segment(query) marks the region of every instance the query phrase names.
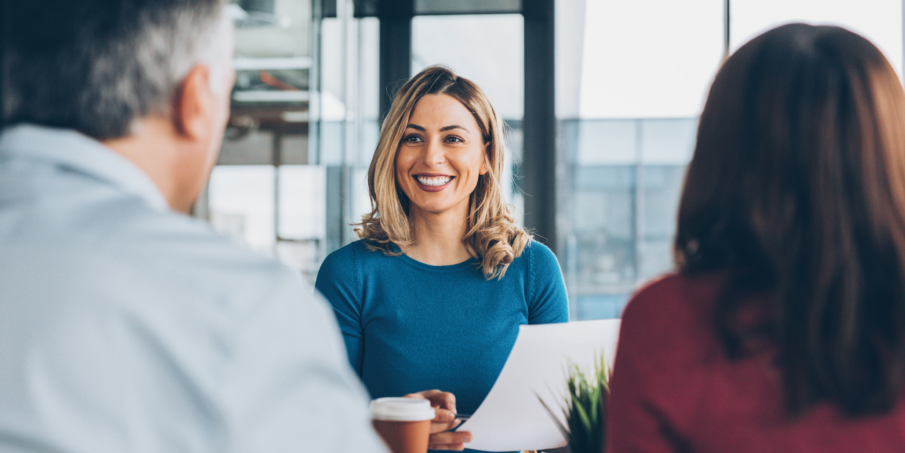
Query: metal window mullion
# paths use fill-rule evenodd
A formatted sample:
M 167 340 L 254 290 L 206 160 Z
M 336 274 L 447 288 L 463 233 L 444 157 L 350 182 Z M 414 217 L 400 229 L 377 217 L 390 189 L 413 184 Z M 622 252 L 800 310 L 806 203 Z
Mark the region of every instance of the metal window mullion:
M 723 60 L 727 59 L 729 55 L 730 51 L 731 37 L 730 18 L 731 18 L 730 14 L 731 0 L 724 0 L 724 8 L 723 23 L 724 27 L 723 46 Z
M 382 0 L 379 5 L 379 69 L 380 96 L 379 103 L 379 119 L 382 123 L 392 103 L 397 86 L 411 77 L 412 67 L 411 63 L 412 47 L 412 22 L 414 7 L 414 0 L 402 0 L 392 1 Z
M 555 89 L 555 46 L 554 19 L 555 5 L 553 0 L 524 0 L 522 5 L 524 20 L 524 77 L 525 101 L 523 129 L 524 139 L 522 166 L 524 178 L 523 187 L 525 194 L 525 226 L 545 240 L 547 246 L 555 253 L 560 252 L 557 225 L 556 186 L 562 170 L 558 164 L 556 142 Z
M 644 120 L 638 118 L 635 122 L 635 129 L 636 161 L 634 171 L 634 201 L 633 206 L 634 210 L 633 214 L 634 258 L 634 279 L 636 284 L 640 281 L 642 261 L 642 245 L 644 230 L 644 223 L 645 219 L 644 212 L 645 200 L 643 170 L 644 163 L 643 150 L 643 126 Z
M 349 38 L 352 22 L 352 0 L 337 0 L 337 17 L 340 23 L 341 81 L 341 100 L 343 104 L 343 117 L 341 122 L 340 139 L 341 160 L 340 165 L 340 194 L 339 201 L 340 205 L 339 226 L 341 245 L 347 245 L 350 241 L 350 232 L 348 226 L 351 210 L 351 201 L 350 148 L 354 142 L 349 136 L 352 130 L 352 126 L 349 113 L 352 95 L 349 82 L 352 78 L 349 58 L 351 54 L 350 49 L 351 42 Z
M 277 246 L 281 240 L 280 229 L 280 169 L 282 162 L 282 132 L 278 129 L 273 131 L 272 140 L 272 166 L 274 171 L 273 202 L 274 213 L 273 217 L 274 225 L 274 256 L 276 256 Z

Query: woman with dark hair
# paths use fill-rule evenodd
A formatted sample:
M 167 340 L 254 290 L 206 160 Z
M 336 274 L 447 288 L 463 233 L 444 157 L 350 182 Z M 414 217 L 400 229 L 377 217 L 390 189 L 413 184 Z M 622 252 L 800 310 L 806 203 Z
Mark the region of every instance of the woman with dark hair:
M 696 148 L 688 171 L 680 205 L 675 251 L 678 272 L 658 280 L 637 293 L 625 310 L 614 376 L 608 427 L 610 452 L 905 452 L 905 407 L 901 398 L 905 381 L 905 94 L 898 76 L 879 50 L 864 38 L 838 27 L 791 24 L 769 31 L 746 44 L 727 60 L 715 79 L 700 119 Z

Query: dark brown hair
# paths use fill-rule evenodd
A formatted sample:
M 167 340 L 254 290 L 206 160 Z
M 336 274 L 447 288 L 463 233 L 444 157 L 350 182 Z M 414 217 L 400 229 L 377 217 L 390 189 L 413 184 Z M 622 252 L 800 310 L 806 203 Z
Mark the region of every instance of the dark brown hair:
M 749 42 L 728 59 L 717 74 L 701 116 L 694 156 L 689 166 L 680 205 L 675 251 L 677 265 L 683 274 L 719 270 L 727 274 L 726 283 L 715 309 L 715 327 L 730 358 L 747 354 L 744 338 L 752 332 L 740 326 L 738 312 L 754 293 L 767 293 L 772 303 L 766 330 L 776 345 L 786 407 L 791 415 L 799 415 L 817 402 L 829 401 L 851 416 L 886 412 L 896 403 L 905 382 L 905 94 L 895 72 L 878 48 L 862 37 L 839 27 L 792 24 L 771 30 Z

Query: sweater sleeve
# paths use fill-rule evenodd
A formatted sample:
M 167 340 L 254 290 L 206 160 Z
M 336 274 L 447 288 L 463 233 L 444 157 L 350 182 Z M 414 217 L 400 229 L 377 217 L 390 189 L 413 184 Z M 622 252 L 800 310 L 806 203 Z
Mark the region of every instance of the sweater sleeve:
M 535 241 L 531 241 L 524 251 L 528 253 L 528 292 L 529 324 L 542 324 L 568 322 L 569 318 L 568 298 L 561 271 L 557 259 L 549 248 Z
M 362 377 L 362 365 L 364 349 L 362 311 L 363 304 L 362 295 L 362 280 L 354 245 L 349 245 L 330 254 L 324 261 L 319 270 L 315 286 L 327 300 L 332 307 L 343 336 L 350 363 L 358 376 Z

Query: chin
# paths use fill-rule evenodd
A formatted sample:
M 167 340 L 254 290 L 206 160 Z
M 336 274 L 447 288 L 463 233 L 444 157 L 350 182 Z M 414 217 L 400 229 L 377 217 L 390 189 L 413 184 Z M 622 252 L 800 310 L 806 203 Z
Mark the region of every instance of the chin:
M 446 208 L 429 205 L 430 206 L 420 205 L 418 206 L 417 206 L 419 210 L 426 213 L 437 214 L 444 212 L 447 210 Z

